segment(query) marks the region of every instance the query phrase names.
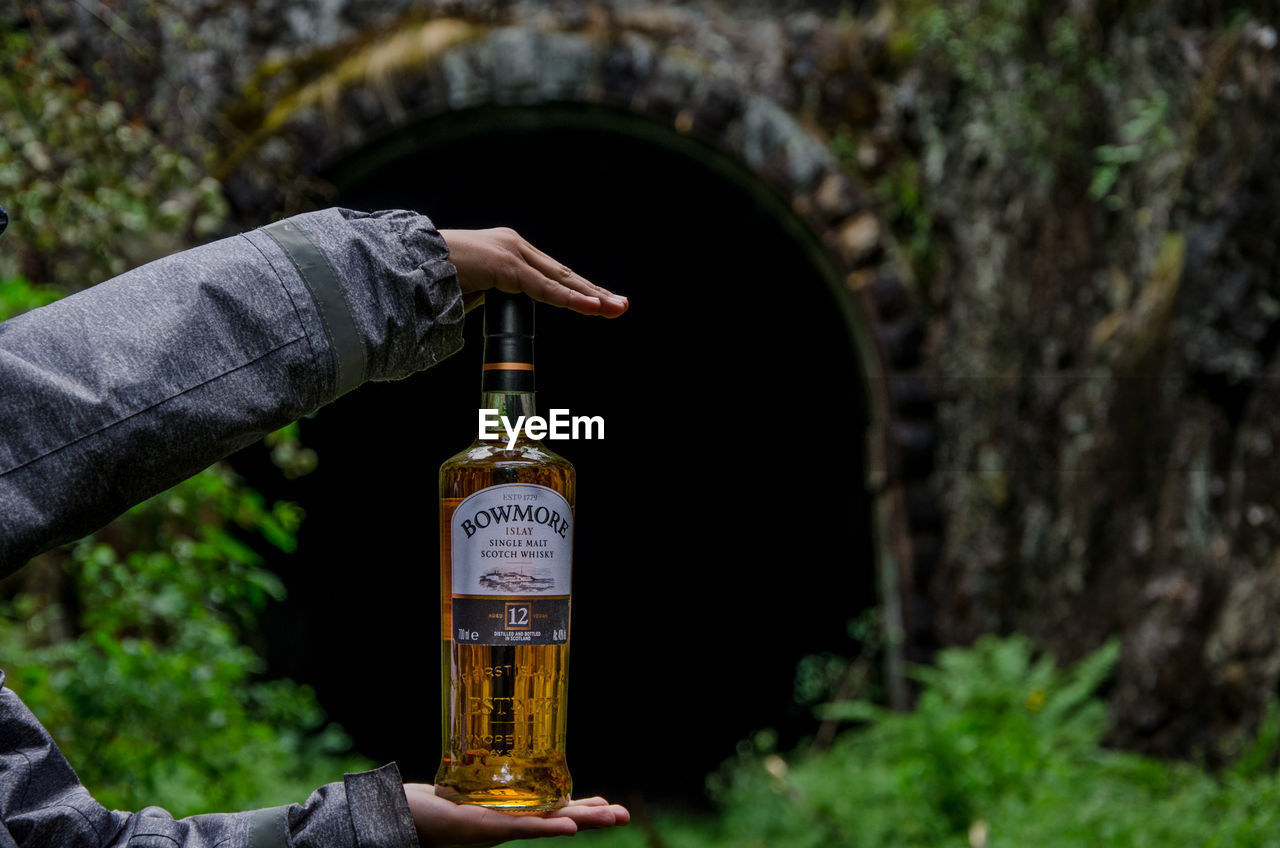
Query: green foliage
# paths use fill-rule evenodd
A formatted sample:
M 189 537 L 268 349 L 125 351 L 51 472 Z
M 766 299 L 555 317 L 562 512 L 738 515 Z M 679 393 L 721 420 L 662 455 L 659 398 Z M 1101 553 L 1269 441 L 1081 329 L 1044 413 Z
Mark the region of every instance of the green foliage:
M 11 276 L 9 277 L 0 277 L 0 321 L 53 302 L 61 297 L 63 293 L 50 287 L 34 285 L 23 276 Z
M 719 818 L 659 817 L 650 826 L 649 844 L 751 848 L 829 848 L 833 846 L 1066 846 L 1274 845 L 1280 826 L 1280 780 L 1274 768 L 1280 745 L 1280 711 L 1272 710 L 1252 748 L 1230 772 L 1215 777 L 1190 764 L 1165 762 L 1102 747 L 1107 724 L 1105 706 L 1094 694 L 1118 658 L 1118 646 L 1113 642 L 1071 668 L 1059 669 L 1051 656 L 1037 655 L 1026 638 L 988 638 L 970 648 L 942 651 L 936 667 L 917 671 L 923 689 L 915 711 L 897 714 L 864 701 L 831 702 L 819 714 L 856 723 L 823 750 L 807 748 L 785 755 L 773 750 L 773 734 L 761 734 L 709 781 L 723 812 Z M 646 843 L 635 833 L 601 834 L 592 841 L 621 847 Z
M 0 256 L 0 278 L 21 273 L 37 281 L 76 290 L 219 231 L 227 212 L 220 185 L 191 160 L 163 143 L 144 122 L 128 114 L 122 104 L 96 96 L 92 80 L 86 78 L 59 53 L 55 39 L 11 31 L 0 34 L 0 197 L 13 217 Z
M 1046 176 L 1056 164 L 1084 151 L 1079 134 L 1088 120 L 1089 92 L 1114 78 L 1116 71 L 1101 52 L 1091 49 L 1092 34 L 1084 21 L 1075 19 L 1067 9 L 1028 0 L 977 0 L 969 3 L 908 2 L 911 32 L 920 47 L 933 53 L 936 61 L 957 79 L 965 93 L 964 101 L 971 112 L 965 131 L 967 141 L 1002 159 L 993 166 L 1028 165 L 1034 173 Z
M 1096 165 L 1089 195 L 1096 200 L 1104 200 L 1108 208 L 1114 211 L 1124 208 L 1125 199 L 1113 190 L 1123 170 L 1139 163 L 1149 162 L 1157 155 L 1173 148 L 1175 143 L 1173 133 L 1165 123 L 1170 99 L 1162 92 L 1156 92 L 1150 98 L 1133 100 L 1129 104 L 1130 117 L 1120 126 L 1118 144 L 1101 145 L 1094 150 Z
M 1088 167 L 1107 92 L 1115 87 L 1120 76 L 1118 63 L 1111 58 L 1097 18 L 1076 5 L 1035 0 L 974 0 L 962 3 L 940 3 L 935 0 L 901 0 L 901 12 L 912 47 L 923 55 L 925 64 L 953 82 L 946 102 L 936 105 L 940 115 L 923 117 L 925 142 L 937 142 L 942 134 L 956 134 L 967 163 L 982 163 L 993 172 L 1011 171 L 1043 185 L 1067 174 L 1074 179 Z M 942 179 L 933 162 L 929 163 L 931 180 Z
M 47 726 L 94 795 L 106 805 L 129 809 L 157 803 L 178 814 L 252 808 L 303 800 L 315 787 L 368 764 L 346 753 L 351 742 L 339 728 L 327 725 L 312 690 L 288 681 L 258 681 L 263 661 L 241 638 L 269 600 L 283 596 L 283 587 L 248 541 L 251 533 L 284 550 L 293 549 L 302 513 L 290 503 L 267 504 L 223 467 L 215 466 L 133 509 L 126 519 L 72 546 L 62 568 L 73 607 L 33 593 L 21 593 L 4 607 L 0 622 L 0 650 L 11 685 Z
M 940 247 L 934 236 L 934 223 L 924 195 L 923 180 L 918 161 L 910 158 L 904 158 L 878 180 L 875 190 L 883 205 L 884 215 L 895 235 L 896 239 L 912 269 L 916 281 L 931 281 L 937 271 L 940 260 L 938 253 Z M 928 296 L 921 296 L 918 301 L 927 307 L 929 301 Z
M 850 637 L 860 649 L 858 657 L 851 659 L 835 652 L 826 652 L 802 658 L 797 667 L 793 687 L 793 700 L 796 704 L 810 709 L 827 701 L 847 701 L 856 695 L 869 699 L 884 696 L 878 672 L 880 659 L 884 650 L 883 639 L 884 626 L 878 609 L 871 608 L 849 622 L 847 630 Z
M 315 469 L 318 463 L 318 457 L 315 451 L 302 445 L 301 440 L 299 423 L 295 421 L 275 432 L 267 435 L 264 439 L 265 445 L 270 449 L 272 462 L 280 469 L 289 480 L 306 475 Z

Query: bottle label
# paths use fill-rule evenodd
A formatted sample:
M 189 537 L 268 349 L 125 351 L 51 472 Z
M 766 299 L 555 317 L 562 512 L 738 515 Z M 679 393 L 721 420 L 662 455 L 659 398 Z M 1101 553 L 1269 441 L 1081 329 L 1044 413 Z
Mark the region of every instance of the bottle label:
M 568 639 L 572 552 L 572 509 L 561 494 L 544 486 L 528 484 L 499 484 L 482 490 L 459 502 L 450 519 L 452 617 L 450 637 L 460 644 L 513 645 L 564 644 Z

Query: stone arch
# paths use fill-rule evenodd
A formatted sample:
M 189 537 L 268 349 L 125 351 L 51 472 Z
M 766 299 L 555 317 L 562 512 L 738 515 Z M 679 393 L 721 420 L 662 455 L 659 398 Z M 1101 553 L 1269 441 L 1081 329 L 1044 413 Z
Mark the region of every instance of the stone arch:
M 906 657 L 925 654 L 934 642 L 926 584 L 940 552 L 941 518 L 928 486 L 935 436 L 932 399 L 921 369 L 923 326 L 878 216 L 877 203 L 821 136 L 794 115 L 787 98 L 757 88 L 744 57 L 711 56 L 664 42 L 652 29 L 616 21 L 566 31 L 524 24 L 492 26 L 452 17 L 399 25 L 393 34 L 370 33 L 339 52 L 331 48 L 278 67 L 264 64 L 251 83 L 245 103 L 227 120 L 248 130 L 244 142 L 227 157 L 222 176 L 234 203 L 250 218 L 295 211 L 323 199 L 326 187 L 319 177 L 325 168 L 400 128 L 451 111 L 483 106 L 523 106 L 575 103 L 598 105 L 640 115 L 668 128 L 672 138 L 697 138 L 744 166 L 812 243 L 815 259 L 841 307 L 856 350 L 870 416 L 867 438 L 868 484 L 874 506 L 878 579 L 887 634 L 892 701 L 903 706 L 908 698 L 903 671 Z

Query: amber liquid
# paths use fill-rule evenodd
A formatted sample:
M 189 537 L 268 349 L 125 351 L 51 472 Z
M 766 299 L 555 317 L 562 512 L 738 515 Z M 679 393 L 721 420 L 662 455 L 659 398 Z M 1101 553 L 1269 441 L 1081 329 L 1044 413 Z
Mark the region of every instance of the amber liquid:
M 511 813 L 537 813 L 566 804 L 571 794 L 571 781 L 565 757 L 568 644 L 499 646 L 457 644 L 451 637 L 451 575 L 450 518 L 459 501 L 486 487 L 507 483 L 539 484 L 559 492 L 572 507 L 575 496 L 574 466 L 536 442 L 522 439 L 510 450 L 494 442 L 478 442 L 443 464 L 440 475 L 441 519 L 443 758 L 435 780 L 437 794 L 460 803 L 477 804 Z

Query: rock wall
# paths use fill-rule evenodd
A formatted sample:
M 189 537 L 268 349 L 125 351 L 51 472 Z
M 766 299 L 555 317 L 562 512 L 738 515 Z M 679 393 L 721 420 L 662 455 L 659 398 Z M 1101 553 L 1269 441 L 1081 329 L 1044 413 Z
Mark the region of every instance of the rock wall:
M 973 16 L 934 16 L 930 55 L 908 72 L 900 110 L 944 246 L 926 296 L 936 314 L 928 357 L 942 398 L 939 485 L 947 522 L 945 562 L 932 586 L 945 641 L 966 641 L 983 632 L 1020 630 L 1071 659 L 1115 633 L 1124 640 L 1123 660 L 1111 692 L 1119 743 L 1168 754 L 1230 755 L 1237 740 L 1227 731 L 1251 725 L 1280 682 L 1280 633 L 1277 609 L 1275 374 L 1280 325 L 1278 131 L 1276 35 L 1263 8 L 1224 22 L 1214 11 L 1158 2 L 1127 11 L 1099 3 L 1052 6 L 1036 20 L 1019 14 L 1018 4 L 979 3 Z

